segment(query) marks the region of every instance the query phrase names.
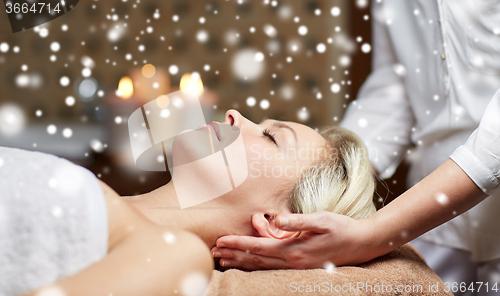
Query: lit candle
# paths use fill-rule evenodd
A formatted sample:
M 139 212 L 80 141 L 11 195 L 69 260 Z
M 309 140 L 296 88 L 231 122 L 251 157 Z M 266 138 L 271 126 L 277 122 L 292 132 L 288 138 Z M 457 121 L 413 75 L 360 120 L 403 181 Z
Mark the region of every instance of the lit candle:
M 137 68 L 133 69 L 130 73 L 131 78 L 133 82 L 134 90 L 134 96 L 140 103 L 144 104 L 153 100 L 157 98 L 162 95 L 168 94 L 170 90 L 170 80 L 168 72 L 164 69 L 158 66 L 158 68 L 151 64 L 146 64 L 141 68 Z
M 181 79 L 180 82 L 180 90 L 185 91 L 193 92 L 194 93 L 200 98 L 204 92 L 204 87 L 200 76 L 197 72 L 193 72 L 192 74 L 188 73 L 184 74 Z
M 133 95 L 134 91 L 133 83 L 130 77 L 126 76 L 125 76 L 120 79 L 120 80 L 116 94 L 119 97 L 125 100 L 129 99 L 132 95 Z
M 200 75 L 196 71 L 192 73 L 185 73 L 181 78 L 180 84 L 179 86 L 180 90 L 194 93 L 198 98 L 202 106 L 207 109 L 212 108 L 217 104 L 218 98 L 217 94 L 210 90 L 205 88 L 202 81 Z

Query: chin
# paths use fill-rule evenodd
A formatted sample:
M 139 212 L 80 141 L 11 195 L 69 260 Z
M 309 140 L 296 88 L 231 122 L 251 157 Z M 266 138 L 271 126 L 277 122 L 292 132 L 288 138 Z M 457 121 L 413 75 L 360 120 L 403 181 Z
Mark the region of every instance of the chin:
M 174 167 L 189 163 L 203 158 L 208 156 L 212 154 L 212 151 L 208 134 L 208 130 L 205 128 L 194 130 L 186 130 L 178 134 L 173 143 L 172 151 Z
M 221 124 L 214 129 L 210 127 L 212 138 L 207 127 L 185 132 L 177 136 L 173 144 L 173 170 L 172 174 L 173 182 L 181 208 L 191 207 L 225 195 L 242 185 L 248 176 L 248 170 L 245 147 L 240 132 L 229 125 Z

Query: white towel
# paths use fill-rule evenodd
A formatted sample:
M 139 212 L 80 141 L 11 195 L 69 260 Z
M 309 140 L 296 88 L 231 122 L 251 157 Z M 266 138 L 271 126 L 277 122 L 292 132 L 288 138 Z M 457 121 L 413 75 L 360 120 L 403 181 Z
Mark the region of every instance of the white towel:
M 52 283 L 79 271 L 104 257 L 107 253 L 108 241 L 108 231 L 107 210 L 102 190 L 96 178 L 91 172 L 68 161 L 48 154 L 0 147 L 0 296 L 12 296 L 19 295 Z

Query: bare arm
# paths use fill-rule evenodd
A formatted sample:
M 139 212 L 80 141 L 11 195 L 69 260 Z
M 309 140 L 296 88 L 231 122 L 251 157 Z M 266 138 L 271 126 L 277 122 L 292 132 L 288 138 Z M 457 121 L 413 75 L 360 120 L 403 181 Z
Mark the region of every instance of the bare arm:
M 134 209 L 121 200 L 116 193 L 106 185 L 102 183 L 108 209 L 109 233 L 109 244 L 108 255 L 100 261 L 92 265 L 80 272 L 65 279 L 60 280 L 52 285 L 33 292 L 27 295 L 36 295 L 44 290 L 59 289 L 67 295 L 128 295 L 132 296 L 141 295 L 181 295 L 183 283 L 192 289 L 200 288 L 200 295 L 210 278 L 213 267 L 213 263 L 208 249 L 202 240 L 193 234 L 181 230 L 171 229 L 153 224 L 143 217 Z
M 370 244 L 376 243 L 375 251 L 368 256 L 373 258 L 386 253 L 455 217 L 473 207 L 487 197 L 487 196 L 453 160 L 449 159 L 446 162 L 428 176 L 376 213 L 358 222 L 367 226 L 369 230 L 366 234 L 371 237 Z

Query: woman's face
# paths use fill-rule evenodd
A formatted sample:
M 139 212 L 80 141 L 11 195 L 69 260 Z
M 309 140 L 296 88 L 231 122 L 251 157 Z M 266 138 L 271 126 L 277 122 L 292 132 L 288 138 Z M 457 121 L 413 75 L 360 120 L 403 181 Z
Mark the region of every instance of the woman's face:
M 268 119 L 257 124 L 245 118 L 237 110 L 228 110 L 223 122 L 200 126 L 198 130 L 188 131 L 178 136 L 173 145 L 174 168 L 173 173 L 173 182 L 181 207 L 201 204 L 205 207 L 225 208 L 227 215 L 224 220 L 229 219 L 233 227 L 230 233 L 252 235 L 251 218 L 254 214 L 260 213 L 271 216 L 281 212 L 289 212 L 288 203 L 293 188 L 301 170 L 321 158 L 322 154 L 326 152 L 326 141 L 320 134 L 305 125 Z M 216 153 L 222 149 L 225 153 Z
M 280 212 L 289 212 L 288 201 L 301 170 L 325 156 L 326 150 L 326 140 L 317 132 L 311 128 L 301 124 L 270 119 L 264 120 L 257 124 L 245 118 L 237 110 L 228 110 L 222 123 L 239 128 L 244 143 L 248 173 L 247 179 L 237 188 L 215 200 L 218 204 L 223 204 L 235 209 L 232 213 L 239 213 L 242 218 L 247 220 L 249 216 L 241 215 L 242 211 L 252 215 L 256 213 L 276 214 Z

